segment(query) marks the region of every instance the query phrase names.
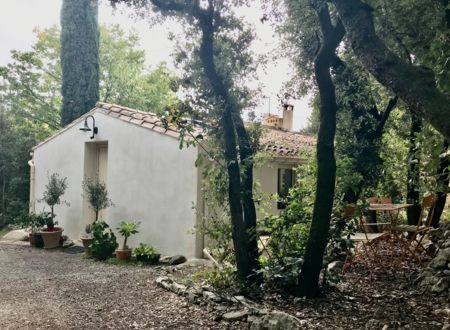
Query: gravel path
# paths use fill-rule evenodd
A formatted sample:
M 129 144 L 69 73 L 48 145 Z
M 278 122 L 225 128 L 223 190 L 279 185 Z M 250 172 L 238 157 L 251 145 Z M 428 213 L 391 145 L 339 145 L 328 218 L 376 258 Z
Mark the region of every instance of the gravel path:
M 11 329 L 137 329 L 225 329 L 236 328 L 231 324 L 214 321 L 216 313 L 206 307 L 188 305 L 184 299 L 157 287 L 154 280 L 158 275 L 158 271 L 150 268 L 115 266 L 83 259 L 81 254 L 70 254 L 59 251 L 48 251 L 22 246 L 0 244 L 0 330 Z

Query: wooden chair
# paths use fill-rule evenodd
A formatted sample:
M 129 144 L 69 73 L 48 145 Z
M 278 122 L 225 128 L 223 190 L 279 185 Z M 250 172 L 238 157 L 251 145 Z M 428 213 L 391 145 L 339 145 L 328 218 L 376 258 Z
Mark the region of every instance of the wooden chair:
M 383 214 L 383 220 L 385 221 L 379 222 L 377 221 L 375 211 L 370 211 L 375 213 L 373 216 L 376 222 L 372 223 L 367 221 L 366 225 L 368 230 L 367 231 L 371 233 L 372 232 L 378 233 L 381 229 L 381 231 L 385 231 L 386 227 L 390 227 L 390 222 L 385 222 L 386 214 Z M 370 197 L 368 198 L 367 199 L 367 203 L 372 204 L 392 204 L 392 199 L 388 197 Z
M 412 248 L 413 256 L 415 256 L 419 249 L 425 250 L 424 246 L 422 245 L 422 241 L 425 235 L 432 229 L 431 223 L 433 216 L 436 198 L 433 194 L 422 199 L 421 210 L 417 225 L 399 225 L 392 229 L 395 231 L 408 234 L 408 240 Z M 428 210 L 427 215 L 428 216 L 424 217 L 426 208 Z
M 359 232 L 356 232 L 348 237 L 344 238 L 353 241 L 354 246 L 353 251 L 349 251 L 345 260 L 342 272 L 344 274 L 347 268 L 353 261 L 361 260 L 366 266 L 371 274 L 373 265 L 378 262 L 379 258 L 375 244 L 389 234 L 385 232 L 381 233 L 371 233 L 366 230 L 370 225 L 377 225 L 376 223 L 372 224 L 364 222 L 365 221 L 361 211 L 359 215 L 356 215 L 356 206 L 347 206 L 345 214 L 350 214 L 349 219 L 357 219 Z M 353 212 L 349 212 L 350 208 L 353 208 Z

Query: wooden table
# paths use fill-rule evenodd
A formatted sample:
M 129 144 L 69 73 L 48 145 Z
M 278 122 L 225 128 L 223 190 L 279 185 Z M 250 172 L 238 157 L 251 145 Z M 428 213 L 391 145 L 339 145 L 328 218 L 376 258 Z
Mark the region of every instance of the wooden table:
M 414 205 L 412 204 L 370 204 L 368 210 L 370 211 L 381 212 L 385 212 L 389 214 L 389 219 L 391 224 L 391 228 L 393 228 L 397 225 L 398 225 L 399 218 L 399 214 L 400 210 L 409 208 L 410 207 Z

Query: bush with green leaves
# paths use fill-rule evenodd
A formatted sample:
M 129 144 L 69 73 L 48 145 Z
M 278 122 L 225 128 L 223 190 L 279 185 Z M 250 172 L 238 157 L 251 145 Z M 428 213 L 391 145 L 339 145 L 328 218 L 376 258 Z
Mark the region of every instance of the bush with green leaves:
M 122 246 L 122 250 L 128 249 L 127 242 L 127 240 L 130 236 L 138 233 L 138 228 L 140 224 L 140 222 L 130 222 L 122 221 L 117 229 L 119 232 L 124 238 L 124 242 Z
M 194 281 L 213 286 L 214 288 L 223 289 L 231 289 L 236 288 L 239 282 L 237 276 L 236 269 L 233 267 L 228 267 L 218 270 L 219 269 L 209 270 L 205 270 L 197 272 L 193 276 Z
M 140 245 L 134 249 L 134 253 L 136 257 L 136 260 L 146 263 L 150 264 L 154 264 L 158 262 L 159 260 L 160 254 L 158 254 L 153 246 L 142 243 L 140 243 Z
M 91 252 L 92 257 L 98 260 L 105 260 L 112 256 L 117 246 L 117 242 L 116 237 L 112 231 L 106 223 L 102 221 L 97 221 L 92 225 L 93 231 L 92 229 L 93 238 L 92 242 L 90 246 Z
M 51 214 L 48 212 L 44 212 L 37 214 L 33 212 L 29 213 L 25 212 L 15 219 L 15 223 L 21 227 L 21 228 L 29 230 L 32 234 L 40 230 L 48 223 L 52 221 Z
M 63 204 L 70 205 L 66 201 L 62 201 L 61 198 L 64 194 L 67 188 L 67 177 L 61 178 L 58 173 L 54 173 L 49 176 L 49 180 L 45 187 L 45 191 L 44 191 L 42 199 L 39 201 L 45 201 L 49 206 L 51 210 L 51 218 L 47 225 L 54 225 L 54 216 L 55 218 L 54 209 L 55 205 Z

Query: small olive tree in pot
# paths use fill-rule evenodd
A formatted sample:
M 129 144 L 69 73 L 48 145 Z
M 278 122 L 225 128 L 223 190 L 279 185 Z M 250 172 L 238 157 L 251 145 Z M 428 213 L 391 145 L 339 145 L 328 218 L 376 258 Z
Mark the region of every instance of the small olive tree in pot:
M 45 188 L 42 199 L 39 201 L 45 201 L 50 208 L 50 216 L 46 225 L 46 229 L 41 232 L 44 243 L 44 248 L 48 249 L 53 248 L 59 247 L 62 233 L 63 229 L 55 226 L 55 220 L 54 208 L 56 205 L 63 204 L 70 205 L 65 201 L 61 200 L 61 198 L 64 194 L 67 188 L 67 177 L 61 178 L 58 173 L 54 173 L 49 176 L 49 180 Z
M 84 193 L 84 197 L 88 202 L 90 208 L 94 211 L 95 215 L 94 223 L 95 223 L 100 219 L 98 219 L 100 211 L 108 207 L 113 205 L 112 201 L 108 198 L 108 192 L 105 184 L 99 181 L 98 177 L 93 178 L 86 178 L 82 184 Z M 92 242 L 92 238 L 91 234 L 92 230 L 92 225 L 90 222 L 85 229 L 85 234 L 81 238 L 87 254 L 89 254 L 89 247 Z
M 138 233 L 138 228 L 140 224 L 140 222 L 128 222 L 122 221 L 117 229 L 119 232 L 124 238 L 124 242 L 121 248 L 116 249 L 116 258 L 119 260 L 127 260 L 131 259 L 132 249 L 128 248 L 127 244 L 127 240 L 130 236 Z

